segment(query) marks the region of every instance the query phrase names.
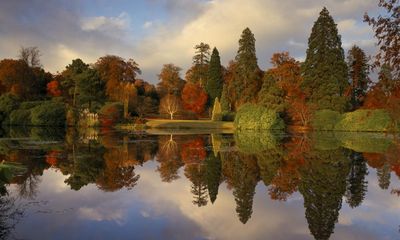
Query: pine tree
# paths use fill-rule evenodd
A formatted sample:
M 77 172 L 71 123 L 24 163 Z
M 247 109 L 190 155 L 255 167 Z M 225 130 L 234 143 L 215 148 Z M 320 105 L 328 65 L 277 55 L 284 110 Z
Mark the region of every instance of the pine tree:
M 210 46 L 207 44 L 202 42 L 194 47 L 196 51 L 195 50 L 195 54 L 193 58 L 193 65 L 186 73 L 186 80 L 191 83 L 198 84 L 204 88 L 205 87 L 208 73 L 208 68 L 210 60 Z
M 347 106 L 347 98 L 345 95 L 345 91 L 348 86 L 348 71 L 344 56 L 344 51 L 341 45 L 341 37 L 338 33 L 337 27 L 333 19 L 326 8 L 324 7 L 313 27 L 308 42 L 308 47 L 305 61 L 303 67 L 304 80 L 301 85 L 309 98 L 309 102 L 313 103 L 320 109 L 329 109 L 343 112 Z
M 368 76 L 369 74 L 369 68 L 368 61 L 367 57 L 365 53 L 362 49 L 355 45 L 348 51 L 347 63 L 348 62 L 350 82 L 350 89 L 351 103 L 354 109 L 361 107 L 367 91 L 370 80 Z
M 234 76 L 233 82 L 232 82 L 235 93 L 236 98 L 234 104 L 236 109 L 241 105 L 248 102 L 254 102 L 256 98 L 256 94 L 259 90 L 261 86 L 261 72 L 258 66 L 257 61 L 255 45 L 255 39 L 254 35 L 248 27 L 242 33 L 241 37 L 239 41 L 239 48 L 236 55 L 235 60 L 237 64 L 237 72 Z
M 217 48 L 214 48 L 211 57 L 208 69 L 208 73 L 206 87 L 206 92 L 208 93 L 210 101 L 210 105 L 212 105 L 215 98 L 221 98 L 222 89 L 223 85 L 223 80 L 222 67 L 220 61 L 220 57 Z
M 354 208 L 360 205 L 364 199 L 367 189 L 367 182 L 365 178 L 368 173 L 368 168 L 366 162 L 361 153 L 354 152 L 350 154 L 351 161 L 351 165 L 350 172 L 347 178 L 347 186 L 346 195 L 347 201 L 350 207 Z

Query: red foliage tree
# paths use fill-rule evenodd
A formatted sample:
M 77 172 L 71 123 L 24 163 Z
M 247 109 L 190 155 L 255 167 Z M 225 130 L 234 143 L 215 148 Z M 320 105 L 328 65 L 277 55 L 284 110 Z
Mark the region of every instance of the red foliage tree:
M 186 164 L 198 164 L 202 162 L 206 157 L 207 155 L 206 151 L 204 147 L 204 143 L 203 139 L 199 137 L 193 140 L 191 140 L 183 144 L 182 143 L 181 151 L 181 155 L 182 161 Z
M 55 97 L 57 97 L 61 96 L 62 93 L 60 89 L 60 85 L 58 81 L 54 80 L 50 82 L 47 85 L 47 91 L 48 95 Z
M 186 83 L 183 89 L 182 93 L 182 97 L 183 105 L 184 109 L 191 111 L 199 115 L 203 113 L 204 112 L 208 97 L 207 94 L 201 86 L 197 84 L 187 83 Z

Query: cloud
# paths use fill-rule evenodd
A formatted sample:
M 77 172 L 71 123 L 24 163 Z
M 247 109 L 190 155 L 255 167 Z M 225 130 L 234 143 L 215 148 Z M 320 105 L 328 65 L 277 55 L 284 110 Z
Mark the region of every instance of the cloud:
M 127 31 L 130 27 L 130 21 L 129 16 L 126 12 L 122 12 L 119 16 L 115 17 L 95 16 L 97 17 L 84 18 L 81 20 L 81 24 L 82 30 L 87 31 L 98 31 L 105 32 L 113 34 Z
M 157 83 L 157 75 L 164 63 L 174 63 L 186 69 L 190 66 L 195 44 L 205 42 L 219 49 L 222 61 L 225 65 L 235 56 L 241 32 L 245 27 L 249 27 L 255 35 L 257 52 L 260 67 L 265 70 L 269 65 L 269 59 L 276 51 L 288 51 L 298 59 L 304 59 L 309 34 L 312 26 L 323 6 L 327 7 L 337 23 L 346 51 L 354 42 L 365 48 L 370 55 L 375 51 L 374 41 L 371 28 L 361 20 L 365 11 L 374 12 L 376 8 L 376 0 L 300 0 L 296 1 L 284 0 L 203 0 L 154 0 L 146 1 L 146 7 L 153 7 L 155 11 L 138 20 L 141 10 L 140 1 L 136 4 L 137 8 L 104 14 L 93 14 L 89 17 L 84 15 L 83 3 L 76 1 L 66 1 L 23 0 L 19 1 L 1 1 L 0 6 L 0 58 L 15 57 L 20 46 L 38 46 L 42 53 L 42 61 L 45 68 L 53 72 L 60 71 L 72 61 L 71 57 L 79 57 L 86 61 L 92 62 L 106 54 L 114 54 L 126 58 L 133 58 L 141 67 L 144 79 L 153 83 Z M 103 2 L 103 7 L 108 4 L 111 9 L 115 3 Z

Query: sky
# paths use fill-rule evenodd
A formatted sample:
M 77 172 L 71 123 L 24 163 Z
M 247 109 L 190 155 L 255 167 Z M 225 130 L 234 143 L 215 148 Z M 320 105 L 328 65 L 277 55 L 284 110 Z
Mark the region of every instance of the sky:
M 313 24 L 322 8 L 326 6 L 337 24 L 345 52 L 355 43 L 371 55 L 376 52 L 375 41 L 371 27 L 362 21 L 365 12 L 375 16 L 378 10 L 377 0 L 204 0 L 94 0 L 88 1 L 80 0 L 0 0 L 0 58 L 17 58 L 20 47 L 36 46 L 40 49 L 42 66 L 51 73 L 61 72 L 73 59 L 80 58 L 87 63 L 94 63 L 100 57 L 108 54 L 121 56 L 126 59 L 135 59 L 142 71 L 141 78 L 152 83 L 158 83 L 157 75 L 164 64 L 172 63 L 182 68 L 181 77 L 191 65 L 195 45 L 204 42 L 213 47 L 217 47 L 220 53 L 222 64 L 226 65 L 235 57 L 241 32 L 248 26 L 256 37 L 256 47 L 259 66 L 263 69 L 269 68 L 269 60 L 274 52 L 289 51 L 297 60 L 304 60 L 308 38 Z

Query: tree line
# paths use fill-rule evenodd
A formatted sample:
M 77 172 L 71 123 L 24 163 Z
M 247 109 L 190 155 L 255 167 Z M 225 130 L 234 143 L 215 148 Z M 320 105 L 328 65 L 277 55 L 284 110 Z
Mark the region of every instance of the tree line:
M 272 67 L 264 71 L 259 68 L 256 54 L 255 37 L 249 28 L 244 29 L 238 41 L 239 45 L 236 56 L 226 67 L 222 66 L 218 49 L 202 42 L 194 47 L 195 53 L 192 59 L 192 65 L 185 74 L 185 80 L 181 76 L 181 68 L 171 63 L 164 64 L 158 76 L 160 82 L 155 86 L 140 78 L 141 70 L 138 63 L 132 59 L 127 60 L 115 55 L 108 55 L 101 57 L 94 63 L 89 64 L 75 58 L 61 73 L 52 74 L 43 69 L 40 62 L 40 51 L 35 47 L 21 48 L 19 59 L 4 59 L 0 61 L 0 108 L 4 121 L 13 109 L 7 106 L 16 101 L 36 101 L 51 100 L 64 103 L 66 107 L 66 121 L 68 125 L 76 125 L 79 120 L 79 112 L 85 109 L 102 114 L 110 122 L 136 117 L 155 116 L 159 114 L 172 119 L 177 117 L 193 119 L 210 117 L 214 102 L 217 98 L 221 105 L 223 119 L 228 120 L 243 104 L 255 104 L 277 112 L 288 124 L 295 125 L 308 126 L 315 112 L 319 110 L 328 109 L 342 113 L 362 108 L 374 109 L 379 108 L 387 109 L 393 119 L 400 119 L 399 48 L 399 31 L 398 27 L 399 13 L 399 0 L 380 0 L 378 5 L 383 8 L 385 14 L 380 15 L 376 18 L 366 15 L 364 20 L 372 26 L 376 33 L 380 50 L 373 63 L 362 49 L 355 45 L 345 55 L 336 24 L 327 9 L 323 8 L 313 26 L 309 38 L 305 61 L 300 63 L 287 52 L 274 53 L 270 60 Z M 372 81 L 369 76 L 371 68 L 379 68 L 379 78 Z

